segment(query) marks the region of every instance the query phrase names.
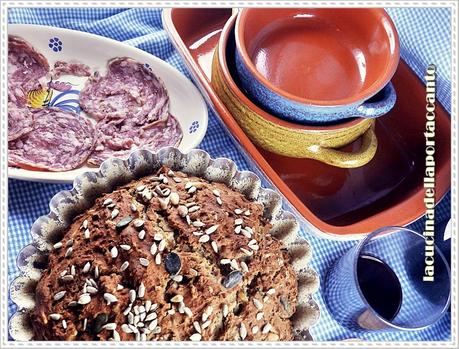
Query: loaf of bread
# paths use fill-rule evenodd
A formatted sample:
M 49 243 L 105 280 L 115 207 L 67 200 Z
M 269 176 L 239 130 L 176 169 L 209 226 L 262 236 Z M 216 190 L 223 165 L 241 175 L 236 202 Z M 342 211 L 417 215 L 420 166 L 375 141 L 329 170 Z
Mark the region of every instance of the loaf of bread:
M 249 200 L 241 194 L 220 183 L 211 183 L 203 179 L 172 171 L 163 167 L 155 175 L 136 180 L 98 198 L 92 207 L 76 218 L 50 253 L 47 267 L 38 283 L 35 295 L 37 304 L 32 317 L 34 335 L 36 340 L 169 340 L 173 341 L 226 340 L 293 340 L 291 318 L 296 309 L 298 292 L 297 277 L 292 267 L 289 254 L 281 242 L 269 234 L 271 226 L 263 217 L 263 205 Z

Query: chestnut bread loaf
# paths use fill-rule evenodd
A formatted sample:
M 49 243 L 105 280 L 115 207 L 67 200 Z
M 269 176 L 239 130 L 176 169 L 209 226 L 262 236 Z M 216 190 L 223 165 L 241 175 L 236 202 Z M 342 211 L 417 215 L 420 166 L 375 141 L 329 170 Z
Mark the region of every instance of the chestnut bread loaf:
M 90 209 L 76 218 L 49 255 L 48 265 L 36 287 L 36 307 L 32 316 L 34 335 L 36 340 L 172 340 L 177 341 L 194 340 L 293 340 L 291 317 L 295 312 L 298 294 L 297 277 L 292 267 L 289 254 L 281 242 L 269 234 L 271 226 L 263 216 L 263 206 L 246 198 L 241 194 L 220 183 L 213 183 L 162 167 L 156 174 L 134 181 L 98 198 Z

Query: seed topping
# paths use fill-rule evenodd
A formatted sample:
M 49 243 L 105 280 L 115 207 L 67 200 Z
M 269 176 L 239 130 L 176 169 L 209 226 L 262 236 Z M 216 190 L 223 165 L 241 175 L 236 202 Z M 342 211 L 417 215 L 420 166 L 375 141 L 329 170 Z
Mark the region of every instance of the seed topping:
M 147 267 L 148 267 L 148 266 L 150 263 L 148 259 L 141 257 L 140 259 L 139 257 L 139 262 L 142 266 Z
M 120 271 L 124 271 L 129 267 L 129 263 L 130 262 L 127 261 L 123 262 L 123 263 L 120 268 Z
M 231 272 L 223 279 L 222 284 L 223 286 L 228 289 L 234 287 L 242 281 L 243 276 L 242 272 L 241 272 L 237 270 Z
M 240 335 L 242 340 L 244 340 L 246 338 L 247 334 L 246 325 L 245 327 L 244 323 L 241 323 L 240 327 L 239 332 Z
M 213 233 L 218 229 L 219 225 L 217 224 L 218 225 L 214 225 L 209 228 L 205 230 L 205 233 L 209 235 Z
M 56 293 L 53 298 L 56 301 L 60 300 L 65 296 L 66 292 L 66 291 L 60 291 Z
M 264 334 L 266 334 L 270 332 L 272 328 L 272 325 L 268 323 L 263 327 L 262 332 Z
M 118 216 L 119 212 L 119 211 L 118 209 L 114 209 L 111 213 L 111 218 L 112 220 L 116 218 Z
M 199 239 L 198 241 L 202 243 L 205 243 L 209 241 L 210 239 L 209 235 L 202 235 Z
M 183 296 L 178 294 L 171 298 L 171 302 L 176 303 L 184 302 L 183 301 Z
M 172 252 L 168 254 L 167 255 L 164 260 L 165 266 L 166 271 L 170 274 L 173 275 L 178 274 L 181 268 L 181 260 L 179 255 L 173 252 Z
M 192 341 L 201 341 L 202 336 L 201 335 L 200 333 L 196 333 L 192 335 L 191 334 L 190 339 Z
M 112 303 L 116 303 L 118 300 L 113 294 L 109 293 L 104 293 L 103 298 L 104 296 L 104 298 L 107 302 L 108 306 L 109 305 Z
M 77 302 L 81 305 L 85 305 L 91 302 L 91 297 L 89 293 L 83 293 L 79 298 Z
M 258 300 L 259 299 L 254 298 L 253 301 L 254 304 L 257 309 L 259 310 L 263 309 L 263 303 Z
M 125 216 L 116 224 L 116 228 L 120 230 L 121 230 L 127 226 L 133 219 L 131 216 Z

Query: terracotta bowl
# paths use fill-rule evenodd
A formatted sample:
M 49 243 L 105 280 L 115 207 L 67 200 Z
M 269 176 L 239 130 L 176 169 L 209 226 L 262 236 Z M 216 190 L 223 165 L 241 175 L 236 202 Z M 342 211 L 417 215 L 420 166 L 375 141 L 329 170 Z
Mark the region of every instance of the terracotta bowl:
M 320 9 L 267 9 L 247 8 L 239 12 L 235 27 L 236 47 L 236 69 L 241 81 L 241 85 L 251 98 L 261 106 L 275 115 L 296 122 L 322 124 L 357 116 L 361 117 L 372 118 L 386 114 L 395 104 L 396 96 L 395 91 L 390 81 L 398 65 L 399 59 L 399 42 L 395 27 L 387 13 L 382 9 L 369 8 L 365 9 L 326 8 Z
M 221 34 L 218 46 L 214 54 L 212 69 L 212 84 L 216 92 L 237 121 L 251 139 L 258 145 L 271 152 L 290 157 L 315 159 L 334 166 L 345 168 L 351 168 L 363 166 L 371 160 L 375 154 L 377 147 L 377 139 L 374 132 L 374 119 L 357 118 L 334 125 L 324 126 L 310 126 L 289 122 L 278 118 L 265 111 L 252 102 L 239 88 L 237 78 L 234 74 L 235 65 L 233 52 L 235 51 L 234 32 L 235 15 L 226 24 Z M 355 152 L 346 152 L 338 149 L 359 139 L 361 143 L 360 149 Z

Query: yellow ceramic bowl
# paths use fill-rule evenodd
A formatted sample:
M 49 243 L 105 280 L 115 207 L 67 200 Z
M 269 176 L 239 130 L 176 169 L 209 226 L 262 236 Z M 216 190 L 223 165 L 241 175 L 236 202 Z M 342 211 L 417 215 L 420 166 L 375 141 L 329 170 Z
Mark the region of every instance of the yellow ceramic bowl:
M 218 46 L 213 57 L 212 72 L 212 85 L 219 97 L 253 142 L 265 149 L 281 155 L 299 158 L 311 158 L 335 166 L 345 168 L 353 168 L 362 166 L 369 162 L 375 155 L 377 147 L 377 140 L 374 130 L 374 120 L 361 118 L 338 124 L 323 126 L 309 126 L 292 123 L 278 118 L 261 109 L 248 99 L 235 82 L 230 69 L 234 55 L 234 30 L 235 16 L 233 16 L 224 27 Z M 360 149 L 354 152 L 341 151 L 336 149 L 352 143 L 360 137 L 362 138 Z

